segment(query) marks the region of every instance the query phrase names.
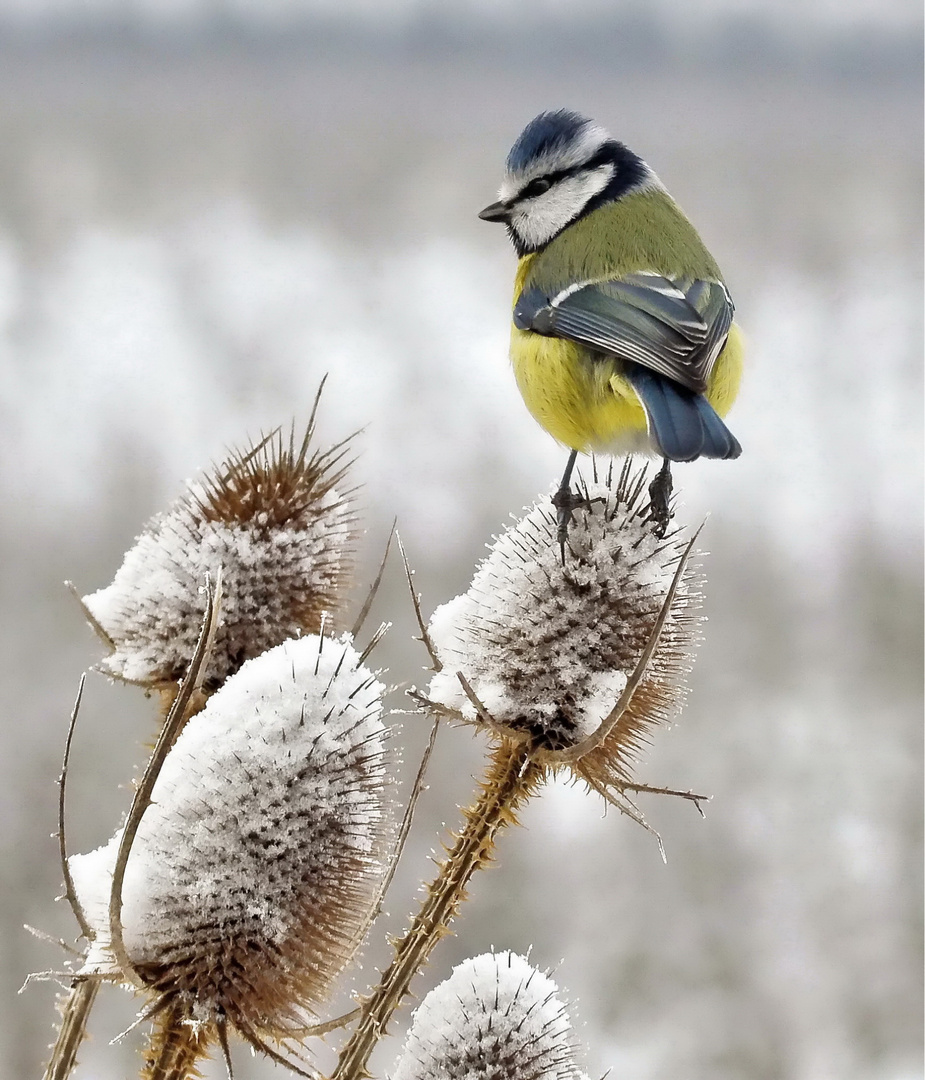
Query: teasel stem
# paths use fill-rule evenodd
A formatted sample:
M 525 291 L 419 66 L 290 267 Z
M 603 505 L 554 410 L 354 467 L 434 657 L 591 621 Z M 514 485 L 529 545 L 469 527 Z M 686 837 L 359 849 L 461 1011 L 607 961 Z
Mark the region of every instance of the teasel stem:
M 534 759 L 532 743 L 505 738 L 494 752 L 476 802 L 464 811 L 465 824 L 448 856 L 443 860 L 417 915 L 403 937 L 396 942 L 394 959 L 383 974 L 379 984 L 361 1004 L 358 1024 L 342 1051 L 331 1080 L 361 1080 L 369 1075 L 366 1066 L 379 1039 L 384 1035 L 388 1022 L 408 992 L 413 977 L 422 968 L 435 945 L 445 934 L 465 895 L 466 888 L 473 874 L 492 861 L 495 835 L 505 826 L 516 823 L 515 811 L 543 778 L 546 769 Z
M 152 1035 L 148 1060 L 142 1075 L 145 1080 L 186 1080 L 196 1074 L 196 1066 L 206 1051 L 208 1041 L 201 1029 L 191 1022 L 188 1008 L 179 1002 L 174 1002 L 161 1013 L 155 1031 Z
M 68 995 L 61 1007 L 62 1019 L 57 1038 L 43 1076 L 43 1080 L 67 1080 L 76 1065 L 78 1049 L 85 1036 L 87 1019 L 92 1008 L 100 985 L 100 980 L 93 978 L 78 978 L 73 981 Z

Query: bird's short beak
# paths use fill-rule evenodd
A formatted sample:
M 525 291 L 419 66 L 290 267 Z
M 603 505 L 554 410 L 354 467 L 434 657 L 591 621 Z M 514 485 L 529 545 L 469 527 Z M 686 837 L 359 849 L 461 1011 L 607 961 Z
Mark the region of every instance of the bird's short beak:
M 496 222 L 507 223 L 510 218 L 510 208 L 504 201 L 498 201 L 484 208 L 478 215 L 480 219 L 491 222 Z

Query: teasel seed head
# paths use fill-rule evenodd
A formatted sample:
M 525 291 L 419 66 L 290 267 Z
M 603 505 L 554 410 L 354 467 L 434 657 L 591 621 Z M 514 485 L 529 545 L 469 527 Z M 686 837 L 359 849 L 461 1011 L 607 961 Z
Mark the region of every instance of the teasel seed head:
M 346 636 L 336 640 L 313 635 L 286 642 L 243 665 L 186 724 L 163 765 L 128 858 L 122 889 L 122 942 L 133 971 L 120 971 L 111 948 L 109 904 L 119 832 L 107 846 L 69 860 L 76 893 L 95 935 L 82 974 L 140 981 L 163 1006 L 179 1012 L 214 1040 L 227 1026 L 265 1050 L 264 1039 L 283 1040 L 326 998 L 333 980 L 355 952 L 381 880 L 394 829 L 382 700 L 385 689 Z
M 576 1048 L 567 1010 L 559 998 L 557 985 L 521 956 L 507 951 L 472 957 L 456 967 L 450 977 L 427 994 L 417 1011 L 392 1080 L 582 1080 L 583 1076 L 576 1063 Z
M 644 496 L 645 470 L 632 472 L 628 462 L 618 476 L 587 484 L 585 505 L 577 510 L 569 529 L 565 562 L 556 541 L 555 512 L 545 497 L 496 539 L 466 592 L 435 611 L 427 631 L 443 669 L 431 679 L 429 700 L 472 722 L 489 718 L 499 729 L 531 740 L 540 753 L 566 751 L 590 740 L 620 698 L 653 632 L 687 544 L 678 532 L 661 539 L 653 530 Z M 682 705 L 699 624 L 700 578 L 686 563 L 652 659 L 625 712 L 602 743 L 581 759 L 575 770 L 595 786 L 628 785 L 633 765 L 653 726 L 670 720 Z
M 108 587 L 82 598 L 90 620 L 113 650 L 99 665 L 106 674 L 132 682 L 169 689 L 186 673 L 206 604 L 204 581 L 222 566 L 223 596 L 221 620 L 202 688 L 208 694 L 249 659 L 300 633 L 317 633 L 326 614 L 333 617 L 342 608 L 352 567 L 355 524 L 350 492 L 342 489 L 348 465 L 343 444 L 322 452 L 310 452 L 314 417 L 301 444 L 278 433 L 245 451 L 233 453 L 226 462 L 190 486 L 169 511 L 154 516 L 137 539 Z

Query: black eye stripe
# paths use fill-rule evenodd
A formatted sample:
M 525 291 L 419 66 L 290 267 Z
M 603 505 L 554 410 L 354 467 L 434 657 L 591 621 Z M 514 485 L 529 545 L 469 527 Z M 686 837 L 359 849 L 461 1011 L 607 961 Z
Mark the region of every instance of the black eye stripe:
M 541 194 L 560 181 L 586 171 L 590 171 L 604 164 L 613 164 L 616 170 L 617 164 L 613 150 L 613 144 L 605 143 L 588 161 L 573 167 L 548 173 L 531 181 L 518 194 L 517 199 L 530 198 Z
M 520 192 L 519 198 L 530 198 L 541 194 L 548 190 L 553 184 L 553 180 L 551 176 L 547 176 L 534 179 Z

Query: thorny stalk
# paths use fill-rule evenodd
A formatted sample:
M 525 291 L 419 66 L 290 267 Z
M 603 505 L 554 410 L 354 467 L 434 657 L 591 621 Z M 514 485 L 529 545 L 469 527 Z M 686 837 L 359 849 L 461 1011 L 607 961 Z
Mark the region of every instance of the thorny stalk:
M 532 747 L 528 742 L 505 739 L 495 753 L 476 803 L 464 811 L 466 823 L 451 851 L 443 861 L 411 926 L 396 946 L 394 959 L 383 974 L 378 985 L 362 1003 L 359 1022 L 341 1053 L 331 1080 L 361 1080 L 368 1075 L 366 1066 L 374 1048 L 409 989 L 412 978 L 423 966 L 437 941 L 448 932 L 449 925 L 465 895 L 465 889 L 474 872 L 491 861 L 496 833 L 506 825 L 515 823 L 515 810 L 543 777 L 545 769 L 532 758 Z
M 162 1013 L 158 1021 L 164 1035 L 162 1039 L 152 1040 L 152 1046 L 157 1046 L 153 1056 L 148 1060 L 143 1076 L 145 1080 L 186 1080 L 195 1074 L 195 1066 L 206 1048 L 202 1034 L 190 1020 L 186 1008 L 177 1001 Z
M 424 780 L 442 717 L 437 716 L 432 726 L 427 745 L 418 768 L 394 848 L 388 861 L 388 868 L 366 917 L 355 935 L 351 953 L 361 944 L 369 930 L 382 911 L 385 898 L 396 873 L 410 831 L 418 801 L 424 789 Z
M 101 981 L 94 978 L 85 979 L 79 978 L 73 981 L 68 996 L 61 1006 L 62 1019 L 50 1059 L 43 1075 L 43 1080 L 67 1080 L 76 1065 L 78 1049 L 85 1036 L 87 1019 L 94 1003 Z

